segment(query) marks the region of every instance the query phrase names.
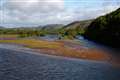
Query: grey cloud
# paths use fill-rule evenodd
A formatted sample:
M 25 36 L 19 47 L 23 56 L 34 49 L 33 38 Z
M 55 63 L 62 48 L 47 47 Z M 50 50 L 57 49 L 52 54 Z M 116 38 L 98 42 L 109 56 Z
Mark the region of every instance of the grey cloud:
M 2 3 L 5 5 L 4 8 L 1 9 L 0 12 L 0 17 L 2 17 L 2 21 L 1 19 L 0 24 L 9 24 L 13 26 L 14 25 L 40 25 L 56 23 L 61 23 L 66 24 L 73 21 L 80 20 L 95 18 L 99 16 L 103 15 L 116 9 L 119 7 L 120 7 L 119 2 L 120 4 L 120 1 L 118 0 L 117 1 L 113 6 L 112 0 L 110 1 L 112 2 L 106 2 L 108 1 L 101 3 L 105 5 L 100 6 L 99 4 L 97 8 L 96 8 L 92 6 L 86 7 L 82 7 L 82 9 L 81 9 L 78 4 L 77 8 L 73 9 L 72 6 L 68 9 L 69 8 L 65 8 L 64 4 L 64 0 L 6 0 L 6 2 Z M 1 14 L 1 13 L 5 13 L 3 14 Z M 105 0 L 101 0 L 103 1 Z M 29 2 L 30 1 L 32 2 Z
M 62 10 L 64 6 L 63 7 L 64 3 L 63 0 L 8 0 L 6 4 L 8 6 L 6 7 L 12 10 L 17 10 L 22 11 L 26 13 L 31 13 L 31 14 L 35 12 L 36 13 L 37 12 L 44 13 L 48 12 L 46 13 L 51 12 Z

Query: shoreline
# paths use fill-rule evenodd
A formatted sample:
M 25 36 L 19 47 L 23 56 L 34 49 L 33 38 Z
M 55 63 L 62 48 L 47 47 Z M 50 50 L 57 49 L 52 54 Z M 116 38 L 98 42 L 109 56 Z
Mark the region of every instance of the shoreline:
M 74 55 L 66 54 L 68 55 L 64 54 L 60 54 L 61 49 L 60 51 L 59 49 L 56 53 L 56 50 L 52 50 L 45 48 L 38 49 L 32 48 L 30 48 L 26 46 L 21 44 L 11 43 L 0 43 L 0 48 L 11 49 L 12 50 L 21 51 L 25 52 L 24 51 L 26 52 L 33 53 L 37 54 L 36 53 L 39 55 L 53 56 L 54 58 L 54 56 L 57 57 L 61 57 L 73 59 L 78 59 L 92 61 L 109 63 L 114 66 L 119 67 L 120 67 L 120 61 L 119 63 L 120 59 L 118 61 L 115 56 L 109 55 L 111 54 L 108 55 L 108 53 L 105 53 L 101 55 L 102 56 L 98 59 L 97 60 L 95 55 L 99 56 L 97 55 L 100 54 L 96 52 L 97 54 L 90 53 L 92 52 L 90 49 L 90 52 L 86 53 L 85 52 L 80 55 L 80 54 L 76 56 Z M 103 59 L 101 58 L 103 56 L 105 57 Z M 104 54 L 107 54 L 107 55 L 104 56 Z M 90 55 L 85 55 L 88 54 Z
M 87 53 L 88 51 L 88 55 L 85 53 L 86 51 L 87 49 L 82 48 L 80 51 L 82 51 L 83 49 L 83 53 L 78 55 L 64 54 L 66 53 L 62 54 L 60 53 L 62 53 L 61 50 L 56 50 L 52 49 L 54 50 L 47 48 L 36 49 L 34 48 L 30 48 L 24 45 L 13 43 L 0 43 L 0 45 L 4 45 L 6 49 L 6 46 L 9 46 L 11 49 L 13 45 L 14 50 L 17 50 L 22 51 L 20 50 L 27 51 L 36 52 L 40 54 L 53 56 L 57 56 L 60 57 L 58 56 L 63 57 L 76 59 L 89 60 L 95 61 L 106 62 L 107 62 L 116 66 L 116 65 L 119 66 L 119 65 L 118 61 L 117 63 L 112 60 L 110 60 L 112 56 L 108 55 L 103 56 L 105 55 L 101 55 L 100 59 L 96 59 L 95 55 L 95 53 L 93 56 L 92 53 L 91 54 L 88 50 Z M 98 54 L 102 54 L 100 53 L 95 52 L 98 53 L 96 55 Z M 104 59 L 101 58 L 104 56 Z M 85 51 L 84 53 L 84 49 Z M 18 49 L 15 49 L 16 48 Z M 108 59 L 105 59 L 106 58 Z
M 32 54 L 40 56 L 44 56 L 54 58 L 56 58 L 68 60 L 80 61 L 84 61 L 87 62 L 85 61 L 90 62 L 99 63 L 108 64 L 112 66 L 111 63 L 110 63 L 106 61 L 94 60 L 88 59 L 84 59 L 72 57 L 62 56 L 53 55 L 45 53 L 42 53 L 42 50 L 41 52 L 34 49 L 28 48 L 24 46 L 17 44 L 12 44 L 4 43 L 0 43 L 0 48 L 0 49 L 4 49 L 18 52 L 22 52 L 30 54 Z M 10 48 L 9 48 L 5 46 L 10 46 Z M 1 47 L 2 46 L 4 45 L 4 47 Z M 14 45 L 14 49 L 13 47 Z M 17 49 L 16 50 L 16 48 L 17 48 Z

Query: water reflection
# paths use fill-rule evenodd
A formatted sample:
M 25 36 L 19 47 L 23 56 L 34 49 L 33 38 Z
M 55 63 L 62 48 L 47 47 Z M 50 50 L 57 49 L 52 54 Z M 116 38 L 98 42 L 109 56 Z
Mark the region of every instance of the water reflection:
M 47 35 L 45 36 L 39 37 L 40 39 L 45 40 L 52 41 L 60 39 L 59 38 L 59 36 L 57 35 Z
M 110 47 L 99 43 L 97 43 L 93 41 L 86 39 L 82 36 L 76 36 L 76 39 L 79 40 L 80 44 L 85 47 L 89 48 L 93 48 L 101 50 L 106 51 L 110 53 L 120 53 L 120 50 L 115 48 Z

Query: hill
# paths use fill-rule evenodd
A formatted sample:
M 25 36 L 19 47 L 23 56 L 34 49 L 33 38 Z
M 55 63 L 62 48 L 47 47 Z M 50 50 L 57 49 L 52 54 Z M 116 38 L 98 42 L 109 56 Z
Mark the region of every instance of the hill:
M 90 20 L 78 21 L 73 22 L 63 27 L 63 29 L 67 29 L 65 30 L 71 29 L 75 29 L 79 27 L 79 28 L 83 28 L 83 29 L 87 27 L 93 20 L 92 19 Z
M 101 16 L 94 20 L 88 27 L 85 32 L 84 36 L 89 39 L 91 39 L 95 41 L 100 42 L 105 44 L 110 45 L 114 47 L 119 47 L 120 49 L 120 8 L 118 9 L 117 10 L 110 13 L 104 16 Z
M 63 27 L 65 25 L 61 24 L 49 24 L 44 26 L 43 25 L 42 30 L 50 30 L 59 29 Z
M 65 38 L 69 39 L 73 39 L 77 36 L 75 35 L 80 35 L 84 34 L 84 32 L 86 28 L 93 20 L 91 18 L 91 20 L 77 21 L 71 23 L 67 25 L 62 28 L 61 27 L 60 34 L 62 34 L 62 37 Z

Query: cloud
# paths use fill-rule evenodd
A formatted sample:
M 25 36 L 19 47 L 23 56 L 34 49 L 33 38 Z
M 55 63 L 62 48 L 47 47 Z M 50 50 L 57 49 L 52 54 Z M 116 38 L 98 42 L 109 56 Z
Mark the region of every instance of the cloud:
M 12 10 L 17 10 L 22 11 L 26 13 L 28 12 L 29 14 L 29 12 L 34 13 L 34 11 L 37 12 L 45 13 L 43 12 L 47 13 L 45 12 L 52 12 L 63 9 L 64 3 L 64 1 L 62 0 L 8 0 L 6 4 L 7 4 L 8 8 Z
M 66 24 L 72 22 L 72 21 L 88 19 L 96 18 L 97 17 L 103 15 L 112 11 L 120 7 L 120 1 L 118 0 L 108 0 L 110 1 L 103 0 L 99 1 L 97 0 L 93 0 L 93 2 L 89 0 L 83 1 L 85 0 L 0 0 L 3 3 L 1 4 L 0 5 L 0 25 L 3 24 L 5 24 L 17 26 L 35 25 L 42 25 L 56 23 L 54 24 L 61 23 Z
M 46 23 L 50 23 L 50 19 L 52 22 L 54 18 L 54 21 L 59 12 L 63 12 L 62 11 L 64 8 L 64 0 L 7 0 L 5 4 L 4 2 L 4 10 L 2 7 L 0 17 L 2 17 L 1 23 L 2 22 L 6 23 L 21 24 L 19 23 L 23 24 L 23 25 L 28 23 L 29 24 L 42 24 L 46 22 Z

